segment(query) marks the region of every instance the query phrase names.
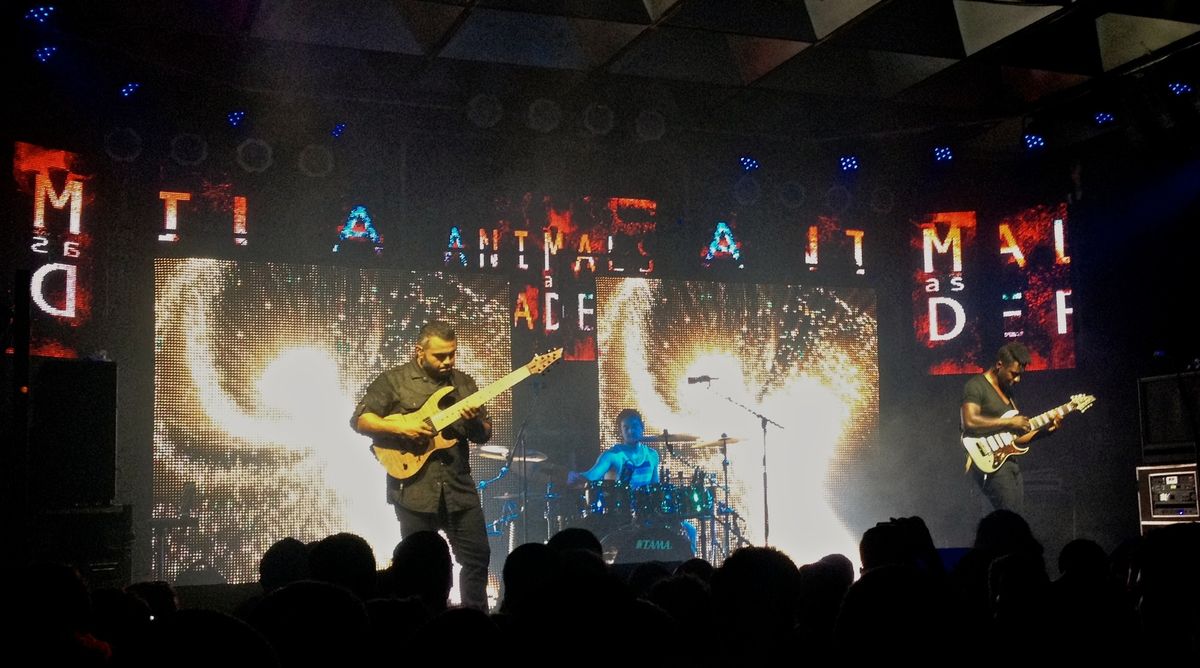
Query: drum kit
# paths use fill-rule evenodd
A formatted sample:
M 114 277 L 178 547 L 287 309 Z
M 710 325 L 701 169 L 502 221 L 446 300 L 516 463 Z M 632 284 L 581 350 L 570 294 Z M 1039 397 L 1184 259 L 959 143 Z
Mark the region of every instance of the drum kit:
M 518 544 L 549 537 L 569 526 L 590 529 L 601 541 L 607 562 L 614 563 L 654 560 L 681 561 L 697 556 L 718 564 L 734 549 L 750 543 L 744 536 L 744 519 L 730 504 L 728 445 L 741 443 L 744 439 L 725 436 L 709 441 L 693 435 L 664 432 L 658 435 L 645 435 L 640 441 L 648 445 L 663 445 L 666 451 L 658 482 L 636 488 L 617 480 L 584 481 L 581 485 L 567 485 L 568 468 L 551 462 L 548 454 L 523 447 L 519 439 L 516 451 L 503 446 L 482 445 L 477 452 L 481 458 L 505 462 L 498 476 L 478 483 L 481 491 L 515 468 L 523 479 L 520 491 L 484 496 L 502 502 L 498 515 L 486 525 L 490 536 L 507 538 L 509 552 Z M 677 445 L 701 456 L 718 448 L 722 458 L 722 474 L 693 466 L 690 475 L 675 465 L 674 449 Z

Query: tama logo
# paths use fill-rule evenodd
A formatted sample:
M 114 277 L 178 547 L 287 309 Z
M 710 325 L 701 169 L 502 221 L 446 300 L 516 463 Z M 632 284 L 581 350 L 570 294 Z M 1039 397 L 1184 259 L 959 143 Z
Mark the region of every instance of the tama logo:
M 657 551 L 671 550 L 673 546 L 672 541 L 667 539 L 638 539 L 635 544 L 635 549 L 642 550 L 659 550 Z

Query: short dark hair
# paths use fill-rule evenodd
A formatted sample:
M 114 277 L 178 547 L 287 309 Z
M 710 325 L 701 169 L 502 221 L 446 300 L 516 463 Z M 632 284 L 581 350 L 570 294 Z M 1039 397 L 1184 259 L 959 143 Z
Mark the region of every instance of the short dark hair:
M 644 422 L 643 418 L 639 411 L 633 408 L 624 408 L 616 415 L 614 423 L 619 432 L 623 421 L 631 417 L 636 417 Z
M 1027 366 L 1031 360 L 1031 355 L 1026 346 L 1019 342 L 1011 342 L 1001 346 L 997 352 L 997 361 L 1005 365 L 1010 365 L 1013 361 L 1017 362 L 1023 367 Z
M 456 336 L 455 331 L 453 326 L 445 321 L 437 320 L 431 320 L 422 326 L 418 336 L 417 345 L 424 346 L 431 337 L 436 337 L 445 341 L 456 341 Z

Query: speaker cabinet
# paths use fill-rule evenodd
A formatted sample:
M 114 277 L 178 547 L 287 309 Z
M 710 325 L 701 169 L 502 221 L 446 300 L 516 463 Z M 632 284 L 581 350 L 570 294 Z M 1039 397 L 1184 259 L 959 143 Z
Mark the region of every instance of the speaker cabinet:
M 1167 464 L 1194 461 L 1196 456 L 1197 429 L 1200 424 L 1200 373 L 1190 372 L 1143 378 L 1139 379 L 1139 397 L 1143 459 L 1146 464 Z
M 47 511 L 40 514 L 33 532 L 32 558 L 37 561 L 64 563 L 75 566 L 93 589 L 107 587 L 118 588 L 129 584 L 132 572 L 131 550 L 133 538 L 130 505 Z
M 116 364 L 111 362 L 52 358 L 32 358 L 30 367 L 29 406 L 28 488 L 33 509 L 60 509 L 109 506 L 115 498 L 116 425 L 117 419 L 116 387 L 117 373 Z M 15 417 L 7 399 L 12 375 L 12 358 L 5 355 L 4 364 L 5 387 L 4 416 L 6 421 Z

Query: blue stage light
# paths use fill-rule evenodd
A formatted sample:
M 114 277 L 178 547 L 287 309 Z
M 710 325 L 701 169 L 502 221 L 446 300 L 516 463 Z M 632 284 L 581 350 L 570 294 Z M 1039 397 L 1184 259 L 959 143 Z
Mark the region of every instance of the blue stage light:
M 346 128 L 346 123 L 336 123 L 332 130 L 331 135 L 335 138 L 340 138 L 344 132 Z
M 1028 150 L 1040 149 L 1045 147 L 1045 140 L 1041 135 L 1033 134 L 1025 134 L 1024 139 L 1025 145 Z
M 52 6 L 38 6 L 30 9 L 26 12 L 25 17 L 28 20 L 34 21 L 40 24 L 45 24 L 56 9 Z
M 1095 112 L 1094 117 L 1095 123 L 1098 125 L 1103 125 L 1111 123 L 1115 121 L 1115 117 L 1112 113 L 1106 112 Z
M 141 84 L 137 82 L 129 82 L 120 89 L 121 96 L 126 98 L 130 97 L 140 88 Z
M 753 172 L 759 168 L 759 164 L 756 159 L 748 155 L 740 157 L 739 161 L 744 172 L 747 173 Z
M 947 146 L 940 146 L 933 149 L 934 160 L 937 162 L 947 162 L 953 159 L 952 149 Z
M 839 161 L 841 170 L 844 172 L 858 171 L 859 164 L 856 156 L 850 155 L 842 156 Z
M 47 63 L 56 52 L 58 47 L 50 46 L 44 46 L 35 50 L 35 58 L 42 63 Z
M 1168 87 L 1174 95 L 1185 95 L 1190 93 L 1194 90 L 1191 85 L 1185 82 L 1173 82 L 1168 85 Z
M 245 112 L 240 110 L 231 112 L 227 115 L 228 123 L 233 127 L 238 127 L 245 118 Z

